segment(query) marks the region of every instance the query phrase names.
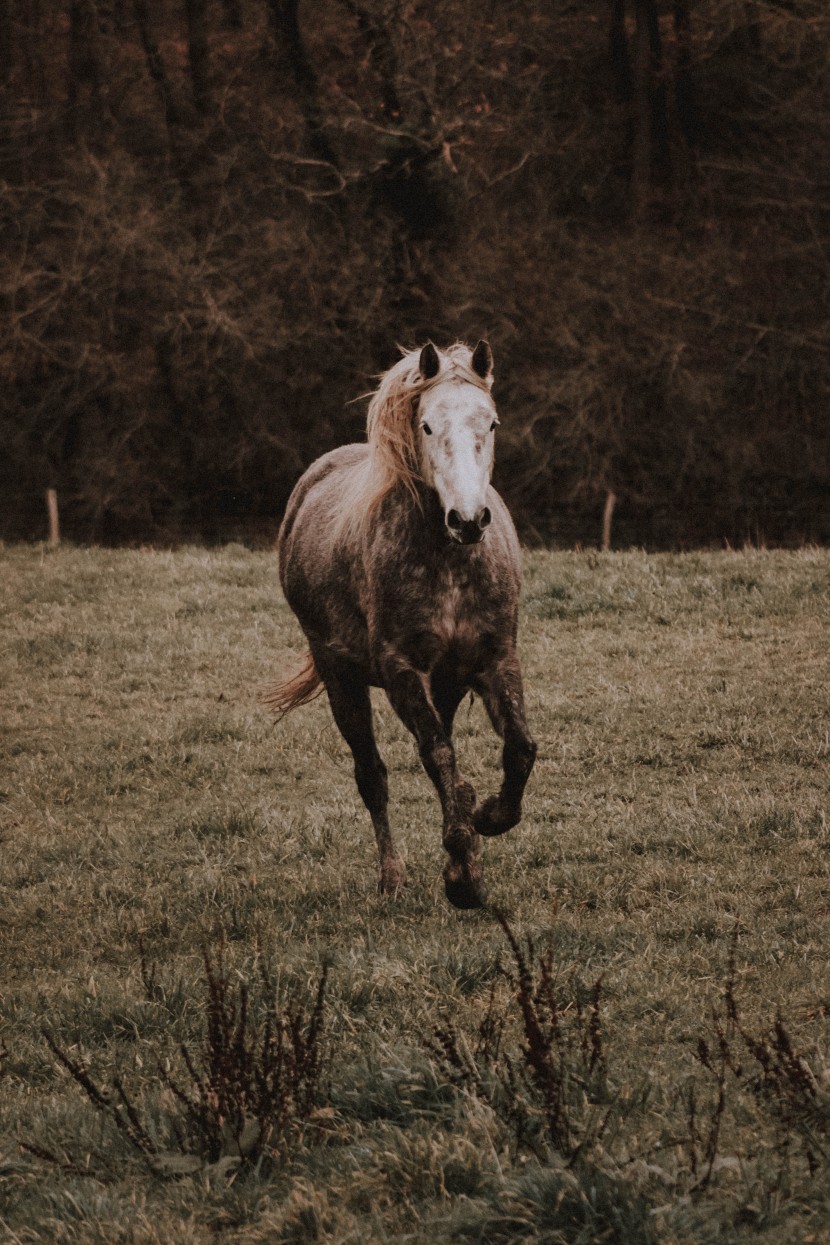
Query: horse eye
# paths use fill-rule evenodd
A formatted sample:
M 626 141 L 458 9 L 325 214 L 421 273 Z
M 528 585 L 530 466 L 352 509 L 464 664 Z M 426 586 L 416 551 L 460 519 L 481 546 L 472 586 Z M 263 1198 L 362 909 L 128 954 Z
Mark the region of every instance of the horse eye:
M 421 427 L 423 431 L 426 435 L 431 435 L 432 431 L 431 427 L 426 423 L 422 423 Z
M 494 431 L 499 422 L 496 418 L 491 424 L 490 427 L 490 432 Z

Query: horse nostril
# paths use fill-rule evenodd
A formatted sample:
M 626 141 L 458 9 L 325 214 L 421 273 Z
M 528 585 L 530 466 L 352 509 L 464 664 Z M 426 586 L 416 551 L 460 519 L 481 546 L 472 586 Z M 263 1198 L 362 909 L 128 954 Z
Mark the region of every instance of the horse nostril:
M 462 525 L 462 521 L 458 512 L 453 508 L 447 513 L 446 520 L 447 526 L 452 529 L 458 531 Z
M 479 527 L 483 529 L 489 526 L 492 520 L 491 510 L 487 507 L 484 507 L 478 519 Z

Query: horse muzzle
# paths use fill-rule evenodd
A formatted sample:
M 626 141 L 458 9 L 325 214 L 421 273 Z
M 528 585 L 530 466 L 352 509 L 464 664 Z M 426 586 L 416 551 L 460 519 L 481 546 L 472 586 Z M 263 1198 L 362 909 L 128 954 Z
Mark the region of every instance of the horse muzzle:
M 461 544 L 468 545 L 480 543 L 483 539 L 487 528 L 492 520 L 491 510 L 485 505 L 473 519 L 463 519 L 456 509 L 450 509 L 446 515 L 446 525 L 451 538 Z

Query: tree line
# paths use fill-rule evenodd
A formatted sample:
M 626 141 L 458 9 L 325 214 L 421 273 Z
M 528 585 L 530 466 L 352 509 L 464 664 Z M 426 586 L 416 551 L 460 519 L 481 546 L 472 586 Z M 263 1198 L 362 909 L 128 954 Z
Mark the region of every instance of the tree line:
M 669 547 L 726 542 L 800 543 L 830 539 L 830 169 L 830 17 L 822 0 L 452 0 L 442 5 L 386 0 L 0 0 L 0 537 L 34 539 L 45 532 L 45 490 L 57 490 L 65 535 L 104 542 L 272 538 L 294 479 L 319 452 L 363 435 L 364 395 L 402 346 L 490 338 L 501 415 L 496 477 L 527 541 L 596 544 L 604 532 L 614 543 Z

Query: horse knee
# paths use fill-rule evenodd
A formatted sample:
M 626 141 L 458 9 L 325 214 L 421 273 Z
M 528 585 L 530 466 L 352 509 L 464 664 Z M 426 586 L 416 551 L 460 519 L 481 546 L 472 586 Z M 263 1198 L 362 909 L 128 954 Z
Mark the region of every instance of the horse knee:
M 505 769 L 516 772 L 525 782 L 529 776 L 535 762 L 538 750 L 537 745 L 529 733 L 522 731 L 512 735 L 505 740 L 504 757 Z
M 529 775 L 535 763 L 538 751 L 538 747 L 534 739 L 528 735 L 523 742 L 523 763 L 526 767 L 527 776 Z
M 448 789 L 453 785 L 453 776 L 455 772 L 455 756 L 453 746 L 449 738 L 437 734 L 422 742 L 419 748 L 419 752 L 422 763 L 433 784 L 441 791 Z

